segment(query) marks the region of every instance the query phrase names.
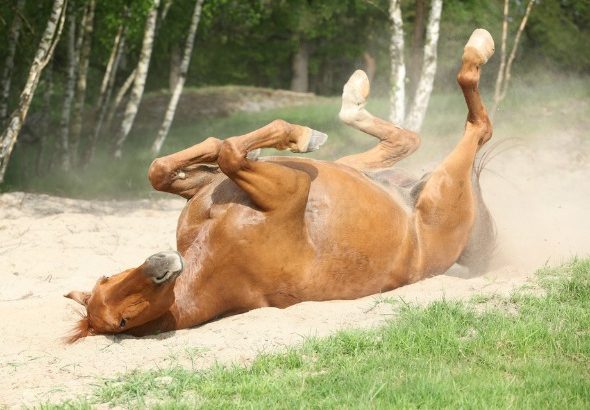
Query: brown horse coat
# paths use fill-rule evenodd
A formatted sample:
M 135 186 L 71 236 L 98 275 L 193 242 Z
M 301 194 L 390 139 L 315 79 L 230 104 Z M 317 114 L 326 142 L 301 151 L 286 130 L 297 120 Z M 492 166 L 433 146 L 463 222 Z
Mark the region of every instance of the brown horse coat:
M 210 138 L 200 144 L 154 161 L 149 170 L 149 178 L 155 189 L 177 194 L 189 199 L 177 223 L 177 252 L 161 252 L 150 257 L 139 267 L 99 280 L 91 293 L 71 292 L 67 296 L 86 306 L 87 316 L 81 320 L 71 340 L 91 334 L 126 332 L 141 335 L 195 326 L 218 317 L 266 306 L 284 307 L 307 300 L 350 299 L 389 290 L 443 272 L 462 258 L 472 260 L 489 256 L 479 251 L 490 241 L 490 229 L 477 228 L 482 216 L 489 216 L 483 204 L 473 169 L 476 152 L 491 136 L 492 128 L 478 91 L 480 68 L 493 53 L 493 41 L 486 30 L 477 29 L 466 45 L 458 81 L 463 91 L 469 112 L 464 135 L 455 148 L 431 174 L 416 182 L 390 170 L 391 166 L 417 149 L 420 140 L 416 134 L 375 117 L 364 108 L 369 92 L 369 82 L 362 71 L 355 72 L 344 88 L 341 119 L 348 124 L 378 138 L 379 144 L 369 151 L 331 162 L 297 158 L 250 159 L 248 154 L 260 148 L 290 149 L 295 152 L 307 152 L 318 148 L 327 139 L 323 133 L 279 120 L 251 133 L 222 140 Z

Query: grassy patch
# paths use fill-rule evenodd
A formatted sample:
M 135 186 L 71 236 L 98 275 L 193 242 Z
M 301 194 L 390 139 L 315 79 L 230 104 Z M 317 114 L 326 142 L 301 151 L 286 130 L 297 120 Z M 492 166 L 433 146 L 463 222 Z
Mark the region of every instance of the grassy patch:
M 13 154 L 4 184 L 0 187 L 0 191 L 20 190 L 83 198 L 123 198 L 156 195 L 147 181 L 147 169 L 153 158 L 149 149 L 158 129 L 141 128 L 134 131 L 125 144 L 123 160 L 113 160 L 108 148 L 111 142 L 108 137 L 102 140 L 103 145 L 95 161 L 87 166 L 71 172 L 59 171 L 57 148 L 58 136 L 48 136 L 47 149 L 39 161 L 33 160 L 38 156 L 39 145 L 19 143 Z M 590 104 L 589 78 L 561 78 L 557 80 L 552 76 L 538 80 L 526 79 L 513 83 L 508 97 L 501 106 L 495 118 L 495 139 L 512 138 L 526 139 L 534 136 L 577 135 L 585 137 L 584 131 L 590 126 L 588 111 Z M 194 145 L 209 136 L 224 138 L 257 129 L 277 118 L 309 126 L 327 133 L 331 139 L 318 151 L 308 155 L 313 158 L 332 160 L 344 155 L 363 151 L 375 145 L 375 140 L 342 124 L 337 117 L 340 106 L 340 97 L 319 99 L 307 105 L 282 108 L 253 113 L 237 113 L 223 117 L 196 118 L 190 125 L 178 125 L 173 127 L 162 151 L 163 155 Z M 462 135 L 466 110 L 462 95 L 458 87 L 450 91 L 438 91 L 433 94 L 422 132 L 422 147 L 401 165 L 420 165 L 443 158 Z M 389 111 L 389 101 L 384 98 L 370 99 L 368 107 L 374 114 L 386 118 Z M 263 155 L 276 155 L 277 151 L 269 150 Z M 491 90 L 484 90 L 484 96 L 491 96 Z M 232 88 L 225 87 L 222 91 L 229 93 Z M 55 163 L 51 169 L 46 166 L 49 162 Z
M 510 313 L 495 307 L 478 314 L 473 304 L 488 301 L 481 298 L 466 304 L 444 301 L 436 302 L 425 308 L 403 306 L 398 317 L 385 327 L 371 331 L 345 331 L 325 339 L 313 339 L 283 354 L 261 356 L 249 367 L 220 367 L 198 372 L 180 368 L 128 374 L 119 379 L 106 382 L 91 401 L 70 402 L 45 408 L 88 408 L 93 402 L 127 406 L 143 406 L 166 409 L 191 408 L 374 408 L 589 408 L 590 401 L 590 259 L 578 260 L 559 268 L 546 268 L 540 271 L 540 282 L 547 292 L 542 296 L 518 293 L 508 300 L 518 308 Z

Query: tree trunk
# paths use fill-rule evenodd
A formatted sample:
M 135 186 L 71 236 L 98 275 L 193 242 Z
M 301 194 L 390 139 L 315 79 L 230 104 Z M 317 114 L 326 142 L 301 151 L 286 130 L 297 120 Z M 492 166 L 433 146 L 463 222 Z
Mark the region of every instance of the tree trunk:
M 51 14 L 32 63 L 25 86 L 21 94 L 18 108 L 14 111 L 9 120 L 7 127 L 0 137 L 0 183 L 3 182 L 5 174 L 11 154 L 18 137 L 19 133 L 26 118 L 30 104 L 38 84 L 41 73 L 51 58 L 62 31 L 65 18 L 65 14 L 66 0 L 54 0 Z
M 49 165 L 46 160 L 46 166 L 43 168 L 43 160 L 46 154 L 47 138 L 51 132 L 52 120 L 51 115 L 53 106 L 52 105 L 52 101 L 54 92 L 53 73 L 54 60 L 51 61 L 46 68 L 45 80 L 46 84 L 45 91 L 43 97 L 43 119 L 40 132 L 39 143 L 39 150 L 38 148 L 35 169 L 36 176 L 42 175 L 45 169 L 49 168 Z
M 405 122 L 405 126 L 410 130 L 417 132 L 421 129 L 432 91 L 437 64 L 437 48 L 439 36 L 440 23 L 443 1 L 441 0 L 432 0 L 428 21 L 421 76 L 416 91 L 410 112 Z
M 493 100 L 493 104 L 491 112 L 492 117 L 494 116 L 498 105 L 500 101 L 500 98 L 503 81 L 506 62 L 506 47 L 508 30 L 509 10 L 509 0 L 504 0 L 503 17 L 502 33 L 500 53 L 500 64 L 496 81 L 494 95 Z
M 82 29 L 80 33 L 81 39 L 81 45 L 79 51 L 79 57 L 78 72 L 75 97 L 71 123 L 70 148 L 71 162 L 74 164 L 78 162 L 79 146 L 80 137 L 82 130 L 82 124 L 84 112 L 84 107 L 87 84 L 87 74 L 91 47 L 94 17 L 94 13 L 96 2 L 95 0 L 90 0 L 86 9 Z
M 76 81 L 76 67 L 77 63 L 76 40 L 76 18 L 74 10 L 72 6 L 68 14 L 69 23 L 67 41 L 67 78 L 64 93 L 64 97 L 60 123 L 60 165 L 62 169 L 66 171 L 70 169 L 71 160 L 70 145 L 70 123 L 72 104 L 74 96 Z
M 405 89 L 406 69 L 404 59 L 404 44 L 403 23 L 400 5 L 401 0 L 390 0 L 389 14 L 391 22 L 391 36 L 390 49 L 391 71 L 390 83 L 391 89 L 390 99 L 391 103 L 390 120 L 396 124 L 401 124 L 405 117 Z
M 535 2 L 535 0 L 529 0 L 527 7 L 516 34 L 511 52 L 505 67 L 500 66 L 503 71 L 499 72 L 496 84 L 496 89 L 498 90 L 498 94 L 494 93 L 494 100 L 492 110 L 492 115 L 494 115 L 497 110 L 499 103 L 505 98 L 508 86 L 511 76 L 511 68 L 516 56 L 522 33 L 526 26 L 530 13 Z M 505 6 L 505 20 L 507 20 L 508 10 L 506 3 Z M 504 31 L 503 33 L 503 43 L 504 41 Z M 504 52 L 504 59 L 505 57 L 505 50 Z
M 8 49 L 1 80 L 0 91 L 0 126 L 3 126 L 8 114 L 8 106 L 10 94 L 12 72 L 14 64 L 14 58 L 22 24 L 21 19 L 18 12 L 23 9 L 25 5 L 25 0 L 18 0 L 15 9 L 15 15 L 10 30 L 8 41 Z
M 125 46 L 126 34 L 125 26 L 121 25 L 116 35 L 112 51 L 105 72 L 101 86 L 100 95 L 97 104 L 97 110 L 96 121 L 94 131 L 86 153 L 85 164 L 89 163 L 93 160 L 98 140 L 100 136 L 115 82 L 116 76 L 123 51 Z
M 182 56 L 180 50 L 180 46 L 175 43 L 171 49 L 170 65 L 169 76 L 169 89 L 171 93 L 174 91 L 179 79 L 181 74 L 181 70 L 180 66 L 182 62 Z
M 159 0 L 154 0 L 146 22 L 142 47 L 138 64 L 136 69 L 137 71 L 129 100 L 127 104 L 121 128 L 116 141 L 114 155 L 116 159 L 122 157 L 122 147 L 133 125 L 141 100 L 145 86 L 153 46 Z
M 164 120 L 160 128 L 157 136 L 152 146 L 152 154 L 157 155 L 160 151 L 162 146 L 167 136 L 174 117 L 178 102 L 183 89 L 188 71 L 193 50 L 194 42 L 200 18 L 202 6 L 204 0 L 196 0 L 194 12 L 192 18 L 180 67 L 178 80 L 177 81 L 165 114 Z
M 106 125 L 107 129 L 112 129 L 112 123 L 115 113 L 118 109 L 123 100 L 123 99 L 133 84 L 137 73 L 135 68 L 129 75 L 122 85 L 117 93 L 109 111 L 107 117 L 106 121 Z
M 411 79 L 414 89 L 419 79 L 419 67 L 421 67 L 421 62 L 424 40 L 425 24 L 424 26 L 425 18 L 425 0 L 416 0 L 415 5 L 415 17 L 412 38 L 412 50 L 411 73 Z
M 308 76 L 309 54 L 309 46 L 304 42 L 300 42 L 299 48 L 297 52 L 293 58 L 292 65 L 293 75 L 291 83 L 291 90 L 298 92 L 308 92 Z

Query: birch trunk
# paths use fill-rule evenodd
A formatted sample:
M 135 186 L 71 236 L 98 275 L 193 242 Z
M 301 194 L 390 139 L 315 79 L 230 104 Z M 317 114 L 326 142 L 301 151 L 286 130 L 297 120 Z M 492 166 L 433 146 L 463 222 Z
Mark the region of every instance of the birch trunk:
M 82 29 L 80 34 L 81 38 L 81 45 L 79 51 L 79 59 L 78 72 L 74 102 L 73 112 L 72 113 L 70 147 L 71 162 L 74 164 L 78 161 L 79 142 L 82 129 L 82 123 L 84 111 L 84 106 L 87 84 L 87 75 L 91 45 L 94 20 L 94 13 L 96 2 L 95 0 L 90 0 L 86 9 Z
M 145 86 L 153 45 L 159 4 L 160 0 L 153 0 L 153 4 L 148 16 L 146 22 L 142 47 L 138 64 L 136 69 L 137 71 L 131 92 L 129 100 L 127 104 L 121 128 L 116 141 L 114 155 L 116 159 L 122 157 L 122 147 L 133 125 L 141 100 Z
M 125 96 L 131 87 L 135 79 L 137 71 L 135 68 L 129 75 L 122 85 L 117 93 L 109 111 L 107 117 L 106 121 L 106 125 L 107 129 L 112 129 L 112 123 L 114 116 L 115 112 L 117 111 Z
M 416 91 L 410 112 L 405 122 L 405 127 L 410 130 L 417 132 L 421 129 L 432 91 L 437 65 L 437 49 L 440 27 L 440 23 L 443 1 L 441 0 L 432 0 L 428 21 L 421 75 Z
M 152 153 L 156 156 L 160 151 L 162 146 L 167 136 L 174 117 L 178 102 L 182 92 L 185 82 L 190 63 L 193 50 L 194 42 L 200 18 L 202 6 L 204 0 L 196 0 L 195 7 L 193 14 L 191 23 L 188 34 L 177 81 L 165 114 L 164 120 L 160 128 L 157 136 L 152 146 Z
M 125 46 L 126 33 L 125 26 L 121 25 L 116 35 L 111 56 L 107 65 L 101 86 L 101 90 L 97 106 L 97 118 L 93 134 L 86 155 L 86 159 L 85 163 L 88 164 L 94 157 L 97 142 L 100 136 L 111 97 L 121 57 Z
M 419 67 L 421 67 L 424 42 L 425 25 L 424 27 L 425 19 L 425 0 L 416 0 L 415 5 L 415 14 L 414 25 L 411 44 L 411 48 L 412 48 L 410 69 L 411 83 L 414 88 L 414 92 L 419 79 Z
M 495 113 L 500 102 L 505 98 L 509 82 L 511 78 L 511 68 L 514 61 L 516 57 L 516 53 L 519 45 L 521 36 L 526 26 L 530 13 L 535 2 L 535 0 L 529 0 L 528 4 L 514 39 L 514 41 L 510 55 L 508 58 L 503 74 L 502 82 L 500 86 L 500 91 L 497 101 L 494 97 L 494 103 L 492 111 Z
M 67 56 L 68 60 L 67 71 L 67 78 L 64 93 L 64 97 L 60 123 L 60 165 L 62 169 L 66 171 L 70 169 L 70 144 L 69 144 L 71 109 L 74 96 L 76 80 L 76 68 L 77 62 L 76 43 L 76 16 L 73 8 L 71 8 L 68 14 L 68 18 L 69 22 L 67 40 Z
M 509 10 L 509 0 L 504 0 L 503 17 L 502 33 L 500 55 L 500 64 L 496 81 L 494 94 L 493 101 L 493 106 L 491 112 L 492 117 L 494 116 L 500 101 L 500 98 L 503 81 L 506 62 L 506 47 L 508 30 Z
M 23 9 L 25 5 L 25 0 L 18 0 L 15 10 L 15 15 L 10 30 L 8 41 L 8 49 L 1 80 L 0 103 L 0 125 L 3 125 L 8 113 L 8 104 L 10 95 L 11 81 L 14 62 L 14 58 L 22 24 L 21 19 L 18 12 Z
M 49 164 L 44 168 L 43 165 L 47 143 L 47 137 L 51 132 L 52 120 L 51 116 L 52 110 L 52 102 L 54 91 L 53 75 L 54 67 L 54 60 L 51 60 L 46 69 L 45 81 L 46 85 L 43 97 L 43 106 L 44 110 L 43 115 L 43 120 L 40 132 L 39 143 L 39 150 L 38 148 L 35 169 L 36 176 L 42 175 L 43 170 L 49 168 Z
M 390 0 L 389 14 L 391 22 L 391 28 L 392 32 L 390 46 L 391 74 L 390 80 L 391 92 L 390 99 L 391 103 L 390 120 L 396 124 L 401 124 L 405 116 L 405 87 L 406 69 L 404 59 L 404 44 L 403 23 L 400 5 L 401 0 Z
M 0 183 L 3 182 L 5 174 L 12 151 L 17 140 L 19 133 L 26 118 L 30 104 L 38 84 L 41 73 L 51 58 L 62 31 L 65 17 L 66 0 L 54 0 L 51 14 L 32 63 L 25 86 L 21 94 L 18 108 L 14 111 L 9 120 L 8 125 L 0 137 Z

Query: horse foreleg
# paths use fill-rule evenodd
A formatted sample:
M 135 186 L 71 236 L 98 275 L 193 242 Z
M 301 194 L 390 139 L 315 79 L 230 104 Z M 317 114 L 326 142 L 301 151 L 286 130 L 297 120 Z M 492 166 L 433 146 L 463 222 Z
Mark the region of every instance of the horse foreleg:
M 167 156 L 155 159 L 149 168 L 148 173 L 148 177 L 153 187 L 157 190 L 177 194 L 186 198 L 190 198 L 205 184 L 209 183 L 217 171 L 215 164 L 217 160 L 222 142 L 221 140 L 214 138 L 209 138 L 204 141 L 191 147 Z
M 276 120 L 260 129 L 241 136 L 228 138 L 222 142 L 217 163 L 222 171 L 250 196 L 255 205 L 264 211 L 269 212 L 281 213 L 294 211 L 303 214 L 310 184 L 310 177 L 306 172 L 274 163 L 250 160 L 247 156 L 248 153 L 259 148 L 289 149 L 294 152 L 307 152 L 315 150 L 327 140 L 327 135 L 303 126 L 288 123 L 281 120 Z
M 365 170 L 389 167 L 416 151 L 420 144 L 420 139 L 418 134 L 402 128 L 388 121 L 376 117 L 366 110 L 365 107 L 370 90 L 370 85 L 366 74 L 361 70 L 357 70 L 346 83 L 343 90 L 341 110 L 339 116 L 344 123 L 379 139 L 380 141 L 376 146 L 365 152 L 343 157 L 336 161 L 360 170 Z
M 492 126 L 480 96 L 478 88 L 481 65 L 485 64 L 494 51 L 493 39 L 487 31 L 479 29 L 474 31 L 465 47 L 462 65 L 457 77 L 458 83 L 462 89 L 469 112 L 463 137 L 454 149 L 435 170 L 431 175 L 417 199 L 414 215 L 418 245 L 417 272 L 424 276 L 440 273 L 449 268 L 457 259 L 467 243 L 475 218 L 475 199 L 471 179 L 474 160 L 479 147 L 489 140 L 492 134 Z

